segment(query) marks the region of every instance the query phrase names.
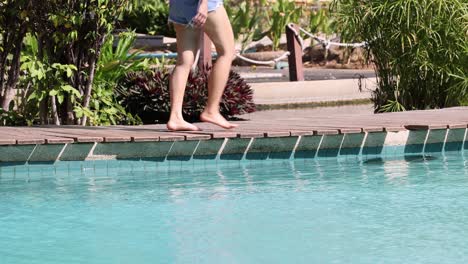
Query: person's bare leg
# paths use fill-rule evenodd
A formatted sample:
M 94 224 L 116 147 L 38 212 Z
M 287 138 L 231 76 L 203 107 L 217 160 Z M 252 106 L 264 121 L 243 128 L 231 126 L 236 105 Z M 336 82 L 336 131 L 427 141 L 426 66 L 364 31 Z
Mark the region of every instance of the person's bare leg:
M 234 37 L 231 25 L 224 7 L 219 7 L 217 10 L 209 13 L 204 28 L 204 30 L 216 47 L 218 57 L 209 77 L 208 84 L 208 100 L 205 109 L 199 118 L 203 121 L 212 123 L 229 130 L 238 126 L 229 122 L 220 114 L 220 102 L 228 79 L 235 50 L 234 43 Z
M 170 95 L 171 107 L 170 118 L 167 124 L 167 128 L 172 131 L 196 131 L 200 130 L 198 127 L 185 121 L 183 118 L 182 112 L 183 102 L 188 76 L 195 59 L 195 55 L 198 49 L 198 42 L 200 31 L 192 28 L 186 27 L 182 25 L 175 24 L 174 26 L 176 31 L 177 39 L 177 48 L 178 56 L 176 65 L 170 77 Z

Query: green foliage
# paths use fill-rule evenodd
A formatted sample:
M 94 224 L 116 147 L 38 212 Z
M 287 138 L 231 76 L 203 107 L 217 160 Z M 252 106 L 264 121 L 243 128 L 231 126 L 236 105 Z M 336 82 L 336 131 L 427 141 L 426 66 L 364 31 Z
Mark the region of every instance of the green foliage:
M 132 125 L 141 124 L 140 120 L 129 113 L 117 102 L 114 91 L 105 87 L 97 86 L 94 90 L 92 97 L 90 101 L 90 105 L 87 109 L 79 105 L 75 106 L 74 111 L 79 119 L 84 116 L 87 116 L 89 121 L 89 125 Z
M 32 104 L 28 104 L 27 99 L 31 92 L 32 84 L 25 81 L 26 78 L 24 76 L 20 76 L 19 83 L 15 86 L 17 87 L 17 91 L 14 98 L 12 98 L 12 103 L 10 103 L 8 108 L 2 109 L 0 107 L 0 126 L 3 125 L 13 126 L 18 125 L 32 125 L 37 118 L 38 108 Z M 29 57 L 30 56 L 34 56 L 33 51 L 37 51 L 37 45 L 35 48 L 31 45 L 38 43 L 33 41 L 35 40 L 30 35 L 26 35 L 25 38 L 23 53 L 27 53 Z M 25 60 L 22 56 L 20 60 Z
M 135 33 L 122 33 L 119 37 L 116 47 L 113 47 L 114 41 L 114 37 L 110 34 L 104 44 L 102 50 L 97 66 L 89 107 L 86 108 L 77 102 L 83 97 L 79 91 L 70 85 L 64 77 L 70 78 L 75 72 L 77 68 L 73 65 L 65 65 L 56 63 L 51 65 L 45 64 L 38 59 L 38 47 L 36 38 L 30 35 L 26 35 L 25 46 L 22 58 L 22 69 L 26 74 L 22 76 L 21 87 L 36 87 L 25 96 L 28 100 L 18 106 L 24 105 L 28 109 L 38 109 L 42 102 L 50 102 L 52 98 L 56 98 L 58 105 L 62 105 L 67 96 L 72 101 L 73 111 L 77 118 L 87 117 L 90 125 L 140 124 L 139 119 L 126 112 L 124 108 L 117 102 L 114 91 L 118 83 L 129 71 L 146 70 L 149 66 L 147 59 L 135 59 L 136 53 L 132 55 L 128 55 L 130 49 L 134 41 L 135 37 Z M 30 116 L 28 120 L 18 121 L 23 124 L 25 123 L 30 124 L 37 123 L 38 115 Z M 31 111 L 21 111 L 17 109 L 18 114 L 29 114 Z M 4 121 L 8 124 L 12 121 Z
M 136 59 L 137 53 L 129 54 L 135 40 L 135 33 L 131 32 L 126 32 L 119 35 L 117 44 L 114 48 L 114 36 L 109 35 L 102 48 L 97 67 L 96 74 L 93 85 L 94 89 L 91 98 L 89 108 L 76 107 L 75 111 L 79 117 L 84 116 L 88 116 L 90 124 L 95 125 L 137 124 L 139 123 L 139 120 L 134 118 L 131 114 L 127 113 L 123 107 L 116 101 L 115 91 L 118 87 L 119 81 L 126 76 L 127 73 L 137 71 L 149 69 L 149 63 L 147 59 Z
M 30 122 L 27 122 L 31 119 L 20 114 L 22 113 L 13 109 L 9 110 L 0 109 L 0 126 L 30 126 L 34 123 Z
M 259 36 L 261 34 L 262 28 L 260 27 L 262 18 L 262 6 L 266 4 L 266 0 L 261 0 L 261 3 L 257 3 L 250 1 L 243 1 L 236 5 L 226 5 L 226 10 L 230 19 L 231 24 L 233 29 L 234 35 L 237 40 L 241 42 L 241 51 L 243 52 L 247 45 L 251 43 L 255 36 Z
M 34 89 L 27 99 L 41 101 L 50 96 L 57 96 L 59 104 L 63 103 L 66 94 L 70 94 L 75 102 L 77 97 L 82 97 L 78 90 L 69 85 L 63 77 L 64 75 L 68 78 L 72 77 L 77 70 L 76 66 L 69 64 L 63 65 L 65 64 L 54 63 L 50 65 L 47 61 L 41 61 L 38 55 L 39 52 L 37 39 L 29 33 L 25 38 L 24 44 L 25 48 L 21 57 L 21 70 L 27 73 L 22 76 L 22 82 L 26 83 L 31 87 L 39 87 L 44 89 Z
M 20 57 L 21 48 L 23 39 L 27 31 L 29 25 L 28 16 L 31 6 L 30 0 L 1 0 L 0 3 L 0 109 L 8 110 L 12 101 L 14 100 L 16 86 L 19 79 Z
M 126 78 L 122 80 L 121 85 L 123 93 L 120 96 L 121 102 L 129 112 L 140 117 L 144 123 L 162 123 L 167 122 L 170 110 L 169 79 L 170 74 L 167 70 L 163 69 L 148 71 L 141 71 L 128 74 Z M 222 98 L 220 111 L 224 116 L 229 117 L 254 112 L 255 108 L 252 97 L 253 93 L 249 85 L 236 73 L 231 71 L 225 91 Z M 198 71 L 196 72 L 191 72 L 187 84 L 183 108 L 183 114 L 187 120 L 196 121 L 203 110 L 207 100 L 207 93 L 208 71 Z
M 323 33 L 329 35 L 336 32 L 336 23 L 335 19 L 331 16 L 330 11 L 329 9 L 325 7 L 321 7 L 316 10 L 312 10 L 309 15 L 309 19 L 308 23 L 307 28 L 308 31 L 315 34 L 318 33 Z
M 298 23 L 298 22 L 302 15 L 302 8 L 297 8 L 297 7 L 294 1 L 284 0 L 277 0 L 271 4 L 269 14 L 267 17 L 268 26 L 269 30 L 265 33 L 273 42 L 273 48 L 274 50 L 278 49 L 280 42 L 281 37 L 285 30 L 287 24 L 292 23 Z
M 95 74 L 98 67 L 97 63 L 101 53 L 102 46 L 117 20 L 127 7 L 128 0 L 89 0 L 85 1 L 71 0 L 49 0 L 45 2 L 37 0 L 31 0 L 36 9 L 29 15 L 32 22 L 32 32 L 38 40 L 38 46 L 37 61 L 41 63 L 26 68 L 30 70 L 30 78 L 37 78 L 37 90 L 32 97 L 39 102 L 41 123 L 50 123 L 50 119 L 56 124 L 90 124 L 87 116 L 75 110 L 84 109 L 89 110 L 91 98 L 96 96 L 93 90 Z M 48 76 L 44 82 L 41 78 L 42 73 L 46 73 Z M 93 124 L 99 124 L 100 119 L 95 119 Z M 104 120 L 102 124 L 108 124 Z
M 468 100 L 468 43 L 467 39 L 468 25 L 468 2 L 460 0 L 401 0 L 397 1 L 383 0 L 368 1 L 348 0 L 335 0 L 334 7 L 338 14 L 338 24 L 342 26 L 343 35 L 345 39 L 355 41 L 369 41 L 370 60 L 375 66 L 377 75 L 378 87 L 373 96 L 376 111 L 387 111 L 435 108 L 439 108 L 460 105 Z
M 406 111 L 406 110 L 403 105 L 401 105 L 398 101 L 394 100 L 396 101 L 389 100 L 387 104 L 382 106 L 380 110 L 380 112 L 397 112 Z
M 26 73 L 22 75 L 20 85 L 23 89 L 23 98 L 17 102 L 18 110 L 34 109 L 38 109 L 41 102 L 48 102 L 49 98 L 54 98 L 59 105 L 63 104 L 65 97 L 69 97 L 72 103 L 76 103 L 81 96 L 80 92 L 69 84 L 64 77 L 69 78 L 73 76 L 77 70 L 76 66 L 71 64 L 63 64 L 55 63 L 51 64 L 47 61 L 41 61 L 39 55 L 39 49 L 37 39 L 33 36 L 28 34 L 25 39 L 23 53 L 21 59 L 21 70 Z M 29 120 L 30 124 L 35 120 Z
M 333 19 L 327 4 L 321 4 L 318 0 L 308 4 L 285 0 L 274 1 L 258 0 L 259 1 L 251 0 L 247 1 L 231 0 L 226 3 L 225 6 L 229 16 L 236 40 L 241 43 L 241 51 L 245 51 L 246 46 L 252 42 L 260 39 L 267 35 L 273 42 L 273 49 L 278 49 L 281 37 L 285 30 L 285 26 L 290 23 L 296 23 L 312 33 L 320 33 L 331 34 L 335 32 L 336 26 L 335 20 Z
M 135 33 L 121 34 L 115 50 L 113 46 L 114 40 L 110 34 L 117 19 L 127 7 L 128 0 L 55 0 L 41 1 L 37 0 L 9 1 L 0 1 L 1 34 L 0 41 L 5 39 L 5 33 L 10 34 L 11 28 L 5 29 L 3 23 L 11 26 L 6 18 L 12 18 L 13 13 L 27 25 L 21 27 L 25 35 L 21 36 L 16 55 L 11 55 L 11 48 L 7 52 L 9 58 L 18 59 L 18 70 L 22 73 L 15 82 L 18 86 L 14 104 L 9 104 L 0 114 L 1 124 L 82 124 L 99 125 L 140 123 L 138 119 L 127 113 L 117 102 L 114 91 L 120 79 L 129 71 L 141 70 L 148 68 L 148 60 L 135 59 L 135 55 L 127 56 L 135 38 Z M 23 10 L 18 7 L 18 3 L 24 3 Z M 19 32 L 12 32 L 14 36 Z M 11 82 L 15 79 L 7 78 Z M 12 46 L 9 40 L 8 45 Z
M 149 66 L 149 59 L 138 59 L 137 56 L 139 52 L 130 53 L 135 40 L 136 34 L 132 32 L 126 32 L 119 34 L 117 43 L 114 48 L 115 38 L 112 34 L 108 36 L 102 48 L 96 73 L 95 82 L 96 84 L 105 83 L 109 83 L 112 85 L 116 84 L 125 74 L 131 71 L 136 71 L 148 68 Z
M 163 0 L 132 0 L 132 7 L 124 14 L 123 25 L 139 33 L 155 35 L 162 35 L 170 37 L 175 37 L 175 33 L 174 29 L 170 26 L 168 24 L 169 6 L 167 1 Z
M 31 74 L 29 77 L 31 81 L 36 83 L 40 82 L 43 89 L 35 89 L 28 98 L 28 100 L 36 100 L 40 102 L 44 100 L 48 97 L 56 97 L 59 104 L 62 104 L 66 95 L 70 96 L 72 102 L 76 102 L 77 98 L 81 97 L 80 92 L 63 80 L 62 76 L 71 77 L 77 69 L 74 65 L 66 65 L 55 63 L 51 65 L 45 65 L 39 62 L 25 61 L 22 66 L 22 69 L 27 71 Z

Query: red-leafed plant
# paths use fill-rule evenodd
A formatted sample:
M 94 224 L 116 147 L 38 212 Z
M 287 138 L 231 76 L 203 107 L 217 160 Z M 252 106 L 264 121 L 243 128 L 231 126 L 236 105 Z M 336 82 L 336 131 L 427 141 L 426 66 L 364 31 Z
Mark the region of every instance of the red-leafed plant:
M 128 74 L 120 84 L 120 99 L 121 103 L 131 114 L 139 116 L 144 123 L 162 123 L 167 122 L 169 116 L 170 108 L 169 79 L 170 73 L 165 70 L 157 69 L 157 70 L 134 72 Z M 253 99 L 253 92 L 251 88 L 238 73 L 231 71 L 229 77 L 220 105 L 220 112 L 227 118 L 231 118 L 234 116 L 254 112 L 256 109 Z M 200 71 L 194 71 L 190 73 L 187 84 L 184 101 L 183 110 L 184 117 L 190 121 L 197 121 L 206 104 L 208 93 L 207 85 L 208 81 L 209 69 Z

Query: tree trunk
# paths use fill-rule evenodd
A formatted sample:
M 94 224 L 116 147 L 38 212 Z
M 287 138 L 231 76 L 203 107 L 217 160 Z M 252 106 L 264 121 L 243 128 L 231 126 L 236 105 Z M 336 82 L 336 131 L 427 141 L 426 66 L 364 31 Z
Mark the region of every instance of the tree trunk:
M 21 60 L 20 62 L 21 54 L 21 50 L 22 44 L 26 30 L 25 28 L 21 28 L 13 43 L 13 56 L 11 62 L 10 68 L 8 71 L 8 78 L 6 84 L 4 88 L 3 95 L 1 99 L 1 106 L 3 110 L 8 111 L 9 109 L 10 103 L 14 100 L 16 87 L 19 80 L 20 70 Z
M 61 114 L 62 119 L 62 123 L 68 125 L 75 125 L 75 118 L 73 110 L 73 104 L 71 100 L 69 95 L 65 95 L 64 102 L 61 106 L 60 112 Z
M 60 125 L 60 121 L 57 109 L 56 98 L 57 97 L 53 96 L 51 98 L 51 108 L 54 121 L 54 124 L 58 126 Z
M 89 75 L 87 79 L 86 85 L 84 89 L 84 95 L 83 108 L 87 108 L 89 107 L 90 99 L 91 99 L 92 87 L 94 79 L 96 66 L 96 55 L 91 55 L 88 61 L 89 65 Z M 84 115 L 81 120 L 81 126 L 85 126 L 87 122 L 87 116 Z
M 0 105 L 3 110 L 8 111 L 11 103 L 14 99 L 15 95 L 15 91 L 13 89 L 9 89 L 9 87 L 6 87 L 5 93 L 3 97 L 1 99 Z
M 45 125 L 48 124 L 48 101 L 47 96 L 45 99 L 40 102 L 39 113 L 41 125 Z
M 11 35 L 7 32 L 5 32 L 2 36 L 2 43 L 0 55 L 0 98 L 4 97 L 5 93 L 5 88 L 6 84 L 5 75 L 7 68 L 8 56 L 10 51 L 11 45 L 11 41 L 9 35 Z

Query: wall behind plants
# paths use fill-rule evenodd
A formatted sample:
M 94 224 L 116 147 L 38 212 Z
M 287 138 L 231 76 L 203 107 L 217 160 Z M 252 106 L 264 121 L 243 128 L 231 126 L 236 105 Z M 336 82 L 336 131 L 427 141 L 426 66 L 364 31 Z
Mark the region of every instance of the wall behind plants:
M 467 39 L 468 19 L 468 2 L 461 0 L 410 0 L 400 1 L 378 0 L 372 1 L 344 0 L 334 0 L 334 7 L 338 17 L 338 24 L 343 26 L 342 31 L 348 40 L 369 42 L 370 60 L 374 65 L 377 76 L 378 87 L 372 96 L 376 112 L 383 112 L 447 107 L 460 105 L 468 103 L 468 43 Z

